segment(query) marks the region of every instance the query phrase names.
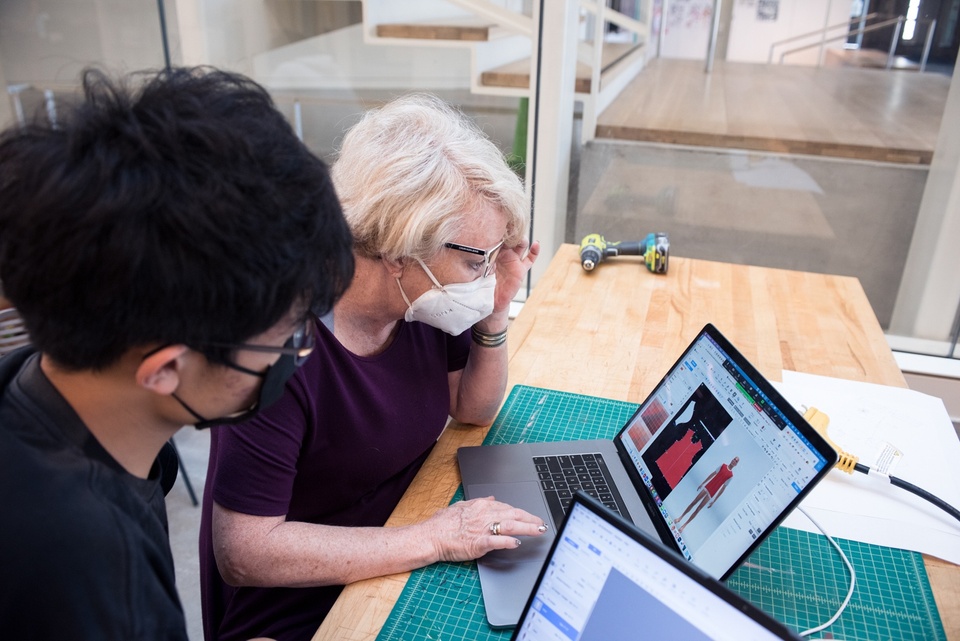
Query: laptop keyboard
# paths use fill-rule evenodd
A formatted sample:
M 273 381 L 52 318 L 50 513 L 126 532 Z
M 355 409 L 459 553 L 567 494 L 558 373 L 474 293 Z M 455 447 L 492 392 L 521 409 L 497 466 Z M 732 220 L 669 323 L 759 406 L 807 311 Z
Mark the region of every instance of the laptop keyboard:
M 559 526 L 570 506 L 574 492 L 579 490 L 597 499 L 612 511 L 628 519 L 630 518 L 613 482 L 601 453 L 586 453 L 577 455 L 543 456 L 533 457 L 541 487 L 555 524 Z

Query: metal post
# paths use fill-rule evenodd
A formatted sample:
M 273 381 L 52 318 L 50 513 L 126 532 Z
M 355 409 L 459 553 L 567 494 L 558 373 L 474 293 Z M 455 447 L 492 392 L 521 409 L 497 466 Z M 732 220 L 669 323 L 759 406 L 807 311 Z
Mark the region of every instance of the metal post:
M 960 353 L 959 355 L 957 349 L 960 342 L 960 305 L 958 305 L 950 337 L 951 347 L 947 355 L 948 356 L 954 358 L 960 358 Z
M 18 124 L 23 129 L 26 125 L 26 119 L 20 95 L 21 92 L 30 86 L 27 84 L 19 84 L 17 85 L 8 85 L 7 89 L 13 103 L 14 109 Z
M 933 19 L 929 25 L 920 66 L 920 73 L 924 72 L 932 45 L 932 41 L 938 20 Z
M 168 40 L 164 6 L 164 0 L 157 0 L 158 11 L 161 33 L 163 52 L 165 64 L 165 68 L 167 71 L 171 71 L 171 63 Z
M 57 122 L 56 109 L 53 90 L 48 89 L 44 90 L 45 104 L 48 119 L 52 127 L 55 129 L 57 128 Z
M 864 32 L 862 31 L 866 25 L 866 16 L 868 15 L 869 11 L 870 0 L 865 0 L 861 14 L 859 27 L 857 35 L 857 39 L 856 43 L 858 49 L 862 47 L 863 35 Z
M 303 143 L 302 107 L 299 99 L 295 99 L 294 104 L 294 120 L 295 132 L 299 140 Z
M 893 65 L 893 59 L 900 35 L 903 23 L 905 19 L 904 16 L 900 16 L 894 28 L 893 36 L 889 50 L 888 57 L 885 69 L 890 70 Z
M 579 2 L 533 1 L 536 41 L 531 62 L 531 93 L 529 103 L 531 124 L 528 128 L 528 182 L 533 210 L 531 217 L 531 240 L 540 239 L 542 257 L 551 257 L 563 242 L 565 229 L 573 136 L 573 117 L 579 19 Z M 534 286 L 549 261 L 538 260 L 530 271 L 530 283 Z
M 660 58 L 660 53 L 663 49 L 663 38 L 667 32 L 667 5 L 670 0 L 664 0 L 660 4 L 660 34 L 657 38 L 657 57 Z
M 824 27 L 821 33 L 821 37 L 818 52 L 818 61 L 817 66 L 821 68 L 823 64 L 825 48 L 827 32 L 829 28 L 830 17 L 832 6 L 832 0 L 828 0 L 825 16 Z
M 720 14 L 722 0 L 714 0 L 713 9 L 713 23 L 711 33 L 709 39 L 707 56 L 705 70 L 708 74 L 712 72 L 713 65 L 719 28 Z

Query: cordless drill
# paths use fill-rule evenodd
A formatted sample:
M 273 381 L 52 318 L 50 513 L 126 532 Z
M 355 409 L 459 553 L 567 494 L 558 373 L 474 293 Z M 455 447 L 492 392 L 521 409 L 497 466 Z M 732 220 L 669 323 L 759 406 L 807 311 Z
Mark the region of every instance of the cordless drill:
M 590 234 L 584 237 L 580 246 L 580 258 L 583 269 L 591 272 L 599 263 L 608 258 L 621 255 L 643 256 L 648 270 L 655 273 L 665 274 L 668 268 L 669 246 L 669 239 L 665 232 L 648 233 L 644 241 L 628 241 L 614 242 L 606 241 L 601 234 Z

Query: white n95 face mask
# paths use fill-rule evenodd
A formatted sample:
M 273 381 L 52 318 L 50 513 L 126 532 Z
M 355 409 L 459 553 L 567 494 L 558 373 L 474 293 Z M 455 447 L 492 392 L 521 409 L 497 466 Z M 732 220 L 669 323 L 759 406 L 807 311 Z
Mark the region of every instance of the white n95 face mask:
M 477 322 L 489 316 L 493 312 L 496 281 L 495 273 L 468 282 L 441 285 L 423 262 L 417 259 L 434 286 L 411 303 L 404 291 L 399 279 L 396 279 L 404 300 L 409 305 L 404 317 L 407 322 L 419 321 L 455 336 L 460 334 Z

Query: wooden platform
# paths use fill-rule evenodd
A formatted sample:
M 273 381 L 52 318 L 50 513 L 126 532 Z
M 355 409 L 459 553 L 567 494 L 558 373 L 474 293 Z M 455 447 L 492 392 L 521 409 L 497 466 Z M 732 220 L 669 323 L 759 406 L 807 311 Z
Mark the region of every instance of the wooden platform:
M 526 88 L 530 86 L 530 58 L 525 58 L 485 72 L 481 73 L 481 83 L 486 86 Z M 615 65 L 633 55 L 641 55 L 643 45 L 622 43 L 605 43 L 601 53 L 601 66 L 603 74 L 613 70 Z M 576 69 L 575 92 L 590 93 L 591 73 L 590 66 L 578 61 Z
M 604 138 L 850 158 L 887 162 L 930 165 L 951 80 L 948 76 L 841 67 L 808 67 L 716 62 L 712 74 L 705 74 L 703 61 L 654 59 L 598 118 L 597 138 Z
M 376 25 L 376 37 L 387 38 L 402 38 L 428 40 L 488 41 L 494 38 L 499 28 L 479 18 L 464 17 L 455 20 L 447 18 L 425 23 L 385 23 Z M 482 85 L 492 87 L 521 88 L 525 89 L 530 87 L 530 58 L 525 58 L 482 72 L 480 80 Z M 612 42 L 605 43 L 601 55 L 602 74 L 615 73 L 615 65 L 632 56 L 642 55 L 642 44 Z M 575 90 L 580 93 L 590 93 L 591 70 L 588 64 L 577 62 Z

